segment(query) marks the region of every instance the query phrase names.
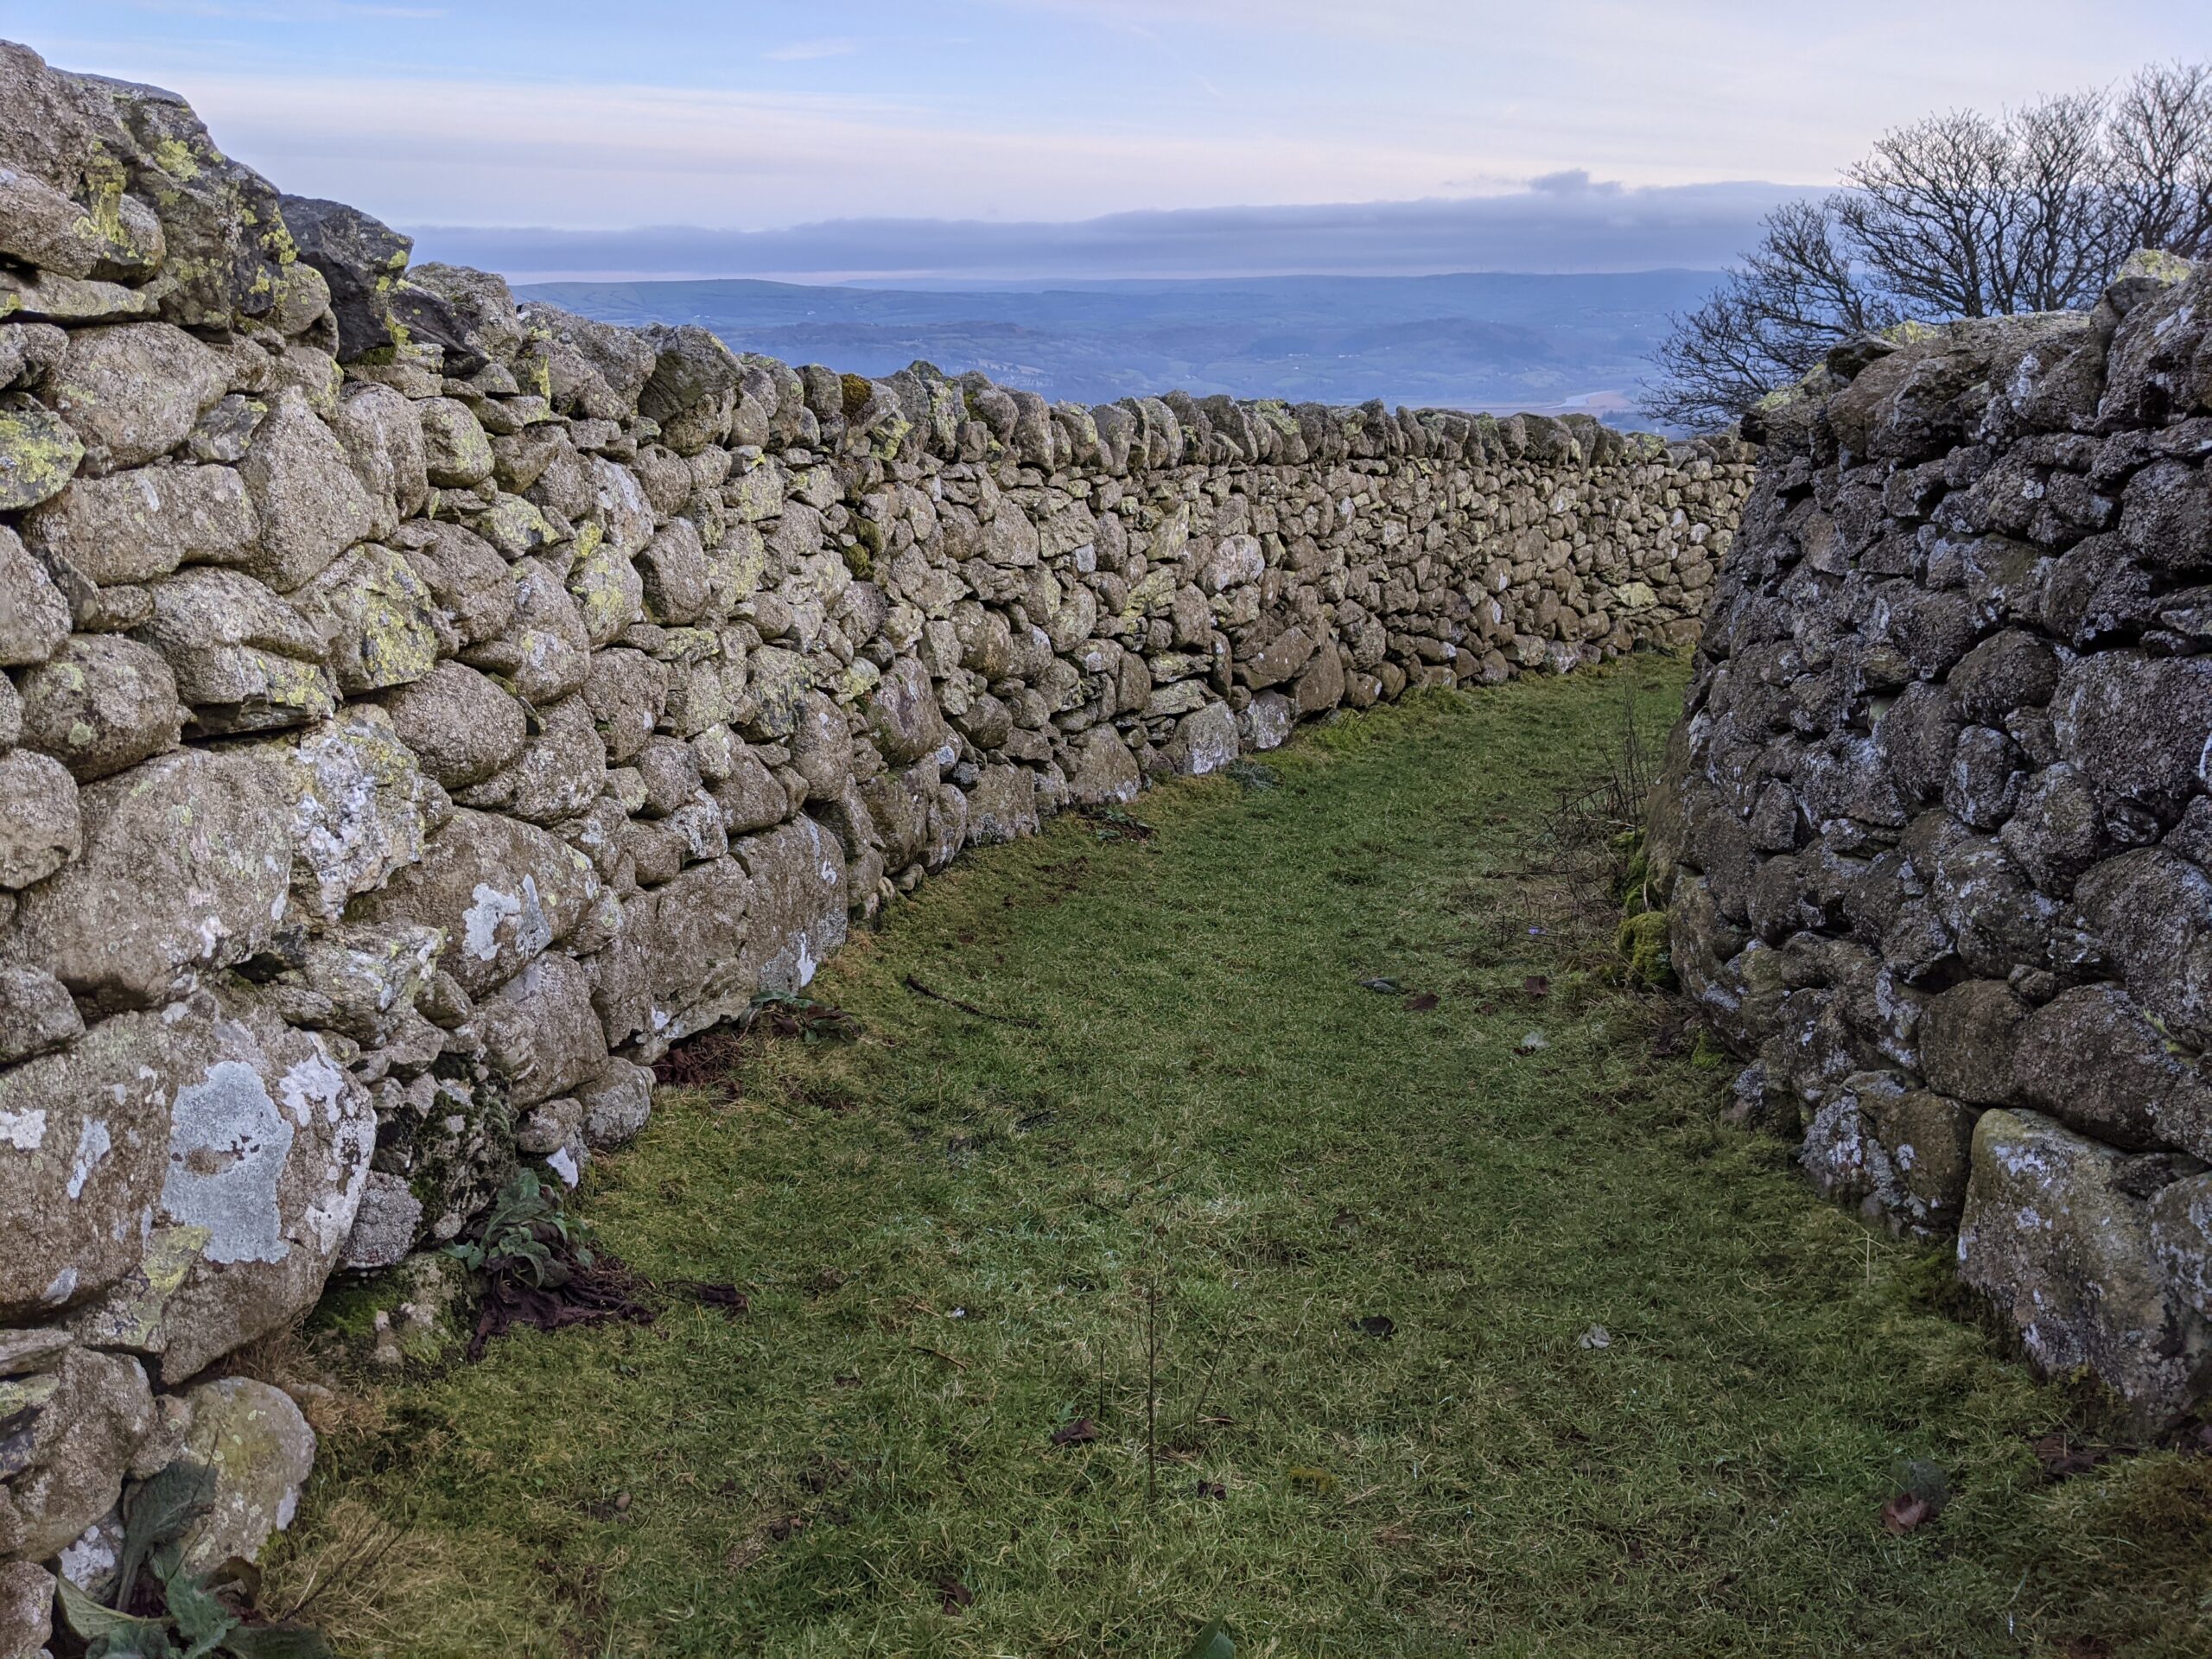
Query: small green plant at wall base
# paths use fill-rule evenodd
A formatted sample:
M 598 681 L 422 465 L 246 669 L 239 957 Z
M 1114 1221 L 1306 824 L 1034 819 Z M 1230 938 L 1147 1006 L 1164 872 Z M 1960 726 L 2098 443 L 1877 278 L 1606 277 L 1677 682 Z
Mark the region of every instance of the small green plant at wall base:
M 137 1486 L 125 1501 L 124 1540 L 118 1556 L 112 1603 L 104 1603 L 63 1577 L 56 1580 L 56 1597 L 65 1627 L 84 1643 L 85 1659 L 208 1659 L 208 1656 L 228 1656 L 230 1659 L 333 1659 L 332 1649 L 318 1632 L 302 1626 L 250 1622 L 207 1578 L 183 1564 L 183 1541 L 190 1528 L 213 1508 L 216 1481 L 213 1469 L 180 1459 Z
M 476 1238 L 448 1248 L 469 1270 L 493 1276 L 510 1276 L 534 1288 L 553 1288 L 565 1281 L 571 1269 L 555 1253 L 561 1245 L 586 1269 L 594 1264 L 591 1252 L 579 1243 L 554 1191 L 548 1188 L 533 1169 L 519 1169 L 500 1192 L 481 1222 Z

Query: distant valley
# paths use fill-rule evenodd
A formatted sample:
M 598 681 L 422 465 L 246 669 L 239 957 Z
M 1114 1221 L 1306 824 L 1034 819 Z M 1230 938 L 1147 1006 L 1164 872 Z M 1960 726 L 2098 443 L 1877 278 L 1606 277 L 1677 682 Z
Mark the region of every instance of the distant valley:
M 1670 314 L 1694 307 L 1715 281 L 1710 271 L 1662 270 L 1608 275 L 1474 274 L 1416 277 L 1299 276 L 1211 280 L 1128 280 L 1030 286 L 978 284 L 955 289 L 808 285 L 750 280 L 571 282 L 518 286 L 518 291 L 609 322 L 702 324 L 736 348 L 868 375 L 887 374 L 923 359 L 953 374 L 973 369 L 1051 398 L 1096 403 L 1172 390 L 1304 401 L 1554 412 L 1575 408 L 1634 425 L 1633 399 Z

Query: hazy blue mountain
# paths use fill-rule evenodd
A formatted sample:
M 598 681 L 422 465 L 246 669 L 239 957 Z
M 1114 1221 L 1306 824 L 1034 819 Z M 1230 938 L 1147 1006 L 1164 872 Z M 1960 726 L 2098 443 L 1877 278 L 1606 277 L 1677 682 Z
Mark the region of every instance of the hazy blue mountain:
M 734 348 L 866 374 L 884 375 L 921 358 L 953 374 L 972 369 L 1051 397 L 1096 403 L 1171 389 L 1354 404 L 1377 397 L 1388 404 L 1502 410 L 1582 408 L 1604 416 L 1625 410 L 1670 314 L 1698 303 L 1715 280 L 1712 272 L 1669 270 L 1598 275 L 1475 274 L 1414 277 L 1319 276 L 967 285 L 958 288 L 806 285 L 748 280 L 549 283 L 516 290 L 611 322 L 694 322 L 711 328 Z

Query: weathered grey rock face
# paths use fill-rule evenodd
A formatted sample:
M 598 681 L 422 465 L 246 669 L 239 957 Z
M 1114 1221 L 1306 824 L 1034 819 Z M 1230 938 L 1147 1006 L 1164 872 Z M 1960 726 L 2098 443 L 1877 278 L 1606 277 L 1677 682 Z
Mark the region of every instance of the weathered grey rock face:
M 601 887 L 588 860 L 535 826 L 485 813 L 461 809 L 426 843 L 422 859 L 397 871 L 391 880 L 356 902 L 349 914 L 364 921 L 404 921 L 441 929 L 450 942 L 442 966 L 471 997 L 491 991 L 575 928 Z
M 67 771 L 52 758 L 27 749 L 0 754 L 0 890 L 29 888 L 80 855 L 82 845 L 82 819 L 78 791 Z
M 259 544 L 242 561 L 245 569 L 280 593 L 289 593 L 324 569 L 350 544 L 367 534 L 373 522 L 373 507 L 337 439 L 301 392 L 287 389 L 258 427 L 238 468 L 260 526 Z
M 514 299 L 495 276 L 408 263 L 408 239 L 343 205 L 285 197 L 220 154 L 175 95 L 64 74 L 0 44 L 0 1387 L 40 1396 L 38 1495 L 1 1471 L 0 1567 L 67 1546 L 80 1580 L 113 1554 L 116 1490 L 181 1456 L 220 1464 L 225 1497 L 194 1550 L 251 1555 L 282 1516 L 313 1449 L 287 1404 L 220 1375 L 226 1354 L 302 1312 L 334 1266 L 373 1272 L 455 1237 L 524 1158 L 565 1179 L 647 1122 L 653 1060 L 681 1038 L 810 980 L 849 929 L 971 846 L 1033 834 L 1055 811 L 1130 800 L 1148 779 L 1215 771 L 1311 718 L 1421 685 L 1475 684 L 1684 638 L 1704 607 L 1751 471 L 1743 445 L 1628 442 L 1587 423 L 1147 399 L 1088 411 L 917 366 L 880 383 L 735 353 L 702 328 L 625 330 Z M 2031 810 L 2012 775 L 2056 739 L 1990 711 L 1970 789 L 1982 848 L 1948 851 L 1956 887 Z M 1904 1171 L 1946 1128 L 1941 1114 L 1874 1122 L 1900 1187 L 1956 1208 L 1947 1178 Z M 2017 682 L 2052 700 L 2067 662 L 1986 662 L 1991 703 Z M 2084 764 L 2075 816 L 2103 854 L 2113 782 Z M 2166 490 L 2107 530 L 2187 521 L 2187 493 Z M 1915 628 L 1938 653 L 1958 630 L 1955 607 Z M 17 1573 L 29 1609 L 52 1574 Z
M 11 1424 L 10 1462 L 20 1464 L 7 1489 L 23 1529 L 18 1554 L 33 1560 L 53 1558 L 113 1507 L 141 1446 L 155 1430 L 155 1408 L 144 1370 L 137 1360 L 71 1347 L 52 1370 L 0 1379 L 0 1411 Z
M 157 321 L 73 330 L 50 394 L 55 409 L 74 429 L 83 444 L 83 467 L 93 476 L 145 464 L 180 446 L 207 409 L 231 388 L 231 367 L 226 359 L 181 329 Z
M 42 569 L 28 555 L 15 531 L 0 525 L 0 666 L 34 664 L 45 660 L 69 632 L 70 615 L 67 602 Z
M 194 1388 L 187 1396 L 193 1424 L 181 1455 L 211 1472 L 208 1510 L 191 1525 L 182 1541 L 182 1561 L 188 1570 L 208 1574 L 232 1560 L 256 1562 L 273 1534 L 289 1527 L 312 1465 L 316 1440 L 296 1405 L 283 1390 L 245 1377 L 226 1377 Z
M 40 1225 L 13 1230 L 14 1244 L 0 1264 L 0 1318 L 15 1322 L 49 1313 L 100 1291 L 124 1274 L 139 1258 L 138 1220 L 156 1200 L 167 1154 L 167 1108 L 171 1081 L 183 1068 L 176 1058 L 190 1039 L 176 1035 L 155 1014 L 129 1014 L 97 1022 L 64 1052 L 50 1052 L 0 1074 L 0 1206 L 11 1217 L 39 1217 Z
M 240 756 L 183 749 L 158 758 L 83 791 L 84 848 L 81 855 L 19 896 L 16 915 L 3 938 L 10 953 L 45 966 L 80 997 L 108 1008 L 146 1007 L 163 1001 L 194 973 L 240 961 L 264 943 L 283 913 L 291 860 L 286 804 L 270 770 Z
M 79 783 L 91 783 L 173 747 L 180 741 L 182 718 L 175 677 L 163 658 L 146 645 L 120 635 L 72 635 L 46 663 L 24 673 L 19 688 L 22 709 L 18 742 L 59 760 Z
M 1959 1243 L 1961 1275 L 2011 1317 L 2031 1357 L 2046 1372 L 2061 1375 L 2086 1366 L 2109 1383 L 2142 1426 L 2158 1427 L 2179 1414 L 2196 1396 L 2212 1352 L 2212 1333 L 2181 1296 L 2152 1249 L 2152 1205 L 2131 1188 L 2129 1159 L 2034 1113 L 1997 1110 L 1986 1113 L 1975 1128 L 1973 1168 Z
M 2212 387 L 2174 357 L 2212 302 L 2212 266 L 2173 277 L 2126 275 L 2098 317 L 1993 319 L 1840 356 L 1756 416 L 1770 443 L 1738 536 L 1723 560 L 1694 683 L 1656 804 L 1650 867 L 1669 905 L 1672 959 L 1719 1033 L 1749 1056 L 1773 1116 L 1807 1124 L 1803 1164 L 1829 1192 L 1901 1228 L 1961 1224 L 1961 1270 L 2009 1315 L 2039 1364 L 2098 1372 L 2151 1424 L 2192 1408 L 2206 1390 L 2195 1287 L 2212 1277 L 2184 1204 L 2158 1199 L 2212 1154 L 2212 671 L 2194 577 L 2212 564 L 2212 474 L 2205 467 Z M 2156 1249 L 2151 1216 L 2173 1216 Z
M 53 1630 L 52 1607 L 55 1591 L 54 1576 L 30 1561 L 16 1560 L 0 1564 L 0 1652 L 22 1655 L 30 1659 L 44 1650 Z
M 232 564 L 247 557 L 258 533 L 258 522 L 239 474 L 231 467 L 212 465 L 141 468 L 99 478 L 81 477 L 23 520 L 31 547 L 67 561 L 92 582 L 111 586 L 153 581 L 188 563 Z

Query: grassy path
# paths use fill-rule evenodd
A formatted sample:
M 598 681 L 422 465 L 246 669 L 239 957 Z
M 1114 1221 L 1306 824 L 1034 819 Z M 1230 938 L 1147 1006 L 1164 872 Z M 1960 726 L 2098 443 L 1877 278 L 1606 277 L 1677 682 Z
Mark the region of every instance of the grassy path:
M 1789 1169 L 1787 1150 L 1715 1122 L 1729 1071 L 1655 1044 L 1664 1007 L 1611 986 L 1524 862 L 1524 830 L 1617 738 L 1625 685 L 1659 728 L 1679 695 L 1679 667 L 1642 658 L 1612 673 L 1420 700 L 1315 733 L 1271 761 L 1274 788 L 1213 779 L 1145 798 L 1152 838 L 1107 840 L 1080 819 L 963 863 L 844 954 L 815 988 L 866 1022 L 854 1045 L 749 1044 L 730 1090 L 669 1091 L 641 1143 L 594 1169 L 580 1209 L 603 1243 L 653 1277 L 737 1281 L 753 1300 L 745 1319 L 679 1306 L 652 1325 L 515 1335 L 477 1365 L 410 1376 L 333 1435 L 285 1579 L 333 1563 L 374 1516 L 412 1516 L 399 1544 L 319 1604 L 350 1653 L 537 1655 L 1179 1655 L 1206 1619 L 1230 1621 L 1243 1655 L 2177 1654 L 2212 1649 L 2212 1460 L 2151 1455 L 2050 1484 L 2028 1443 L 2065 1421 L 2066 1404 L 1941 1310 L 1941 1265 L 1821 1204 Z M 1936 1523 L 1893 1538 L 1878 1515 L 1911 1460 L 1940 1465 L 1955 1495 Z M 1381 975 L 1440 999 L 1432 1013 L 1357 984 Z M 907 976 L 1007 1020 L 913 995 Z

